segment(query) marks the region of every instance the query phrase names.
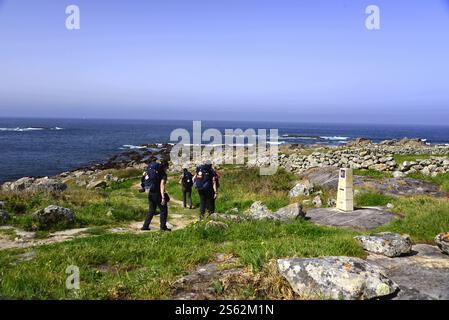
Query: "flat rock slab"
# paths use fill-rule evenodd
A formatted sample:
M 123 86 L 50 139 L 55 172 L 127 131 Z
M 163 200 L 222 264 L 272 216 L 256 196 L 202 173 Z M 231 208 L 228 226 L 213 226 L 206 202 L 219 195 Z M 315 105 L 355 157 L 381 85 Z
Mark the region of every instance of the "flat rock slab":
M 367 261 L 382 267 L 386 275 L 393 281 L 399 285 L 400 291 L 393 299 L 404 300 L 449 300 L 449 256 L 441 252 L 438 247 L 424 244 L 419 244 L 412 247 L 414 253 L 408 256 L 390 258 L 376 254 L 371 254 L 367 257 Z
M 365 208 L 357 209 L 351 212 L 344 212 L 334 208 L 316 208 L 312 209 L 309 209 L 306 214 L 306 218 L 319 225 L 342 227 L 358 230 L 371 230 L 383 225 L 387 224 L 398 217 L 397 215 L 379 208 Z

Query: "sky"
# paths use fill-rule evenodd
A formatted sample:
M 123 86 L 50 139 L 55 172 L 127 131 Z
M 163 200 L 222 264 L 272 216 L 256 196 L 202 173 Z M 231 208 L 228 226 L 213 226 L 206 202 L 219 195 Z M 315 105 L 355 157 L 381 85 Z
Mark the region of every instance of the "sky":
M 0 0 L 0 117 L 122 118 L 135 119 L 260 120 L 303 122 L 392 123 L 409 124 L 446 124 L 449 118 L 449 0 L 187 0 L 131 0 L 125 1 L 95 0 Z M 78 5 L 80 12 L 80 30 L 66 30 L 66 7 L 72 4 Z M 367 5 L 377 5 L 380 9 L 380 30 L 368 30 L 365 26 Z

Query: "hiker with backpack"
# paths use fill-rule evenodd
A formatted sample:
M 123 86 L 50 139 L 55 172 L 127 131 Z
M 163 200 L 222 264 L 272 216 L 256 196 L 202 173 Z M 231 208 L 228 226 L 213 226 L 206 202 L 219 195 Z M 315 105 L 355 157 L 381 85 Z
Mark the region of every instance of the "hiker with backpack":
M 192 209 L 192 197 L 191 197 L 193 182 L 193 175 L 189 171 L 187 168 L 183 168 L 183 173 L 180 178 L 180 183 L 182 187 L 183 199 L 183 207 L 186 208 L 186 203 L 188 200 L 189 208 L 190 209 Z
M 158 163 L 154 160 L 150 162 L 141 179 L 141 186 L 143 191 L 148 190 L 149 211 L 147 215 L 143 226 L 140 230 L 150 230 L 150 225 L 153 217 L 156 213 L 158 207 L 160 211 L 160 231 L 172 231 L 166 226 L 167 221 L 168 211 L 167 203 L 169 199 L 168 195 L 165 191 L 165 186 L 167 181 L 166 164 Z
M 218 193 L 218 177 L 214 170 L 210 161 L 209 161 L 204 164 L 197 167 L 196 174 L 193 179 L 194 183 L 194 186 L 197 190 L 200 198 L 200 219 L 204 219 L 206 208 L 209 214 L 209 215 L 215 212 L 215 201 L 217 197 Z

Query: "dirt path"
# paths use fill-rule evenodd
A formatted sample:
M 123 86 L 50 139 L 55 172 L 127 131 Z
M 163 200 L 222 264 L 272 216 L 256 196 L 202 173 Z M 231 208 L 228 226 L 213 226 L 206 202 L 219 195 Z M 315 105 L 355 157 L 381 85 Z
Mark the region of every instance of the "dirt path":
M 2 226 L 0 229 L 0 250 L 26 248 L 63 242 L 79 238 L 94 236 L 88 233 L 89 228 L 81 228 L 71 229 L 50 233 L 47 238 L 40 239 L 36 238 L 36 232 L 29 232 L 10 226 Z M 185 215 L 177 213 L 175 208 L 175 213 L 169 213 L 167 227 L 173 230 L 177 230 L 185 228 L 186 226 L 195 221 L 195 218 L 190 215 Z M 135 221 L 124 226 L 111 228 L 106 231 L 110 233 L 127 233 L 142 234 L 148 232 L 140 230 L 143 224 L 143 220 L 141 221 Z M 150 226 L 151 232 L 159 231 L 159 216 L 155 216 Z M 172 198 L 171 202 L 181 207 L 183 202 Z

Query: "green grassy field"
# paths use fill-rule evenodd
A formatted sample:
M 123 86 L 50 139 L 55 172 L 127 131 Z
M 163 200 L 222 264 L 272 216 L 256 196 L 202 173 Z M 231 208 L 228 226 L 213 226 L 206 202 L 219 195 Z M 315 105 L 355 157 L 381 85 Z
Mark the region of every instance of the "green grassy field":
M 128 180 L 101 191 L 87 191 L 82 188 L 72 186 L 63 194 L 0 194 L 0 200 L 7 200 L 7 211 L 13 212 L 13 219 L 6 223 L 40 231 L 43 238 L 49 230 L 35 226 L 30 217 L 33 211 L 49 204 L 58 204 L 73 209 L 77 216 L 75 223 L 69 227 L 89 226 L 88 237 L 61 243 L 27 249 L 12 249 L 0 251 L 0 297 L 18 299 L 170 299 L 173 295 L 171 283 L 199 264 L 212 261 L 217 253 L 231 254 L 238 259 L 238 265 L 250 271 L 254 278 L 264 278 L 264 287 L 275 287 L 274 279 L 264 273 L 273 259 L 292 256 L 311 257 L 330 255 L 344 255 L 361 257 L 365 255 L 352 237 L 361 232 L 315 225 L 309 221 L 298 221 L 288 224 L 273 222 L 259 222 L 229 223 L 229 229 L 205 229 L 205 222 L 192 224 L 183 229 L 165 233 L 153 232 L 141 234 L 109 234 L 108 228 L 129 221 L 141 221 L 147 209 L 146 196 L 137 192 L 138 178 L 130 176 Z M 358 193 L 355 199 L 358 206 L 385 205 L 392 202 L 395 211 L 404 217 L 374 231 L 391 231 L 410 234 L 414 242 L 431 243 L 435 235 L 449 229 L 449 200 L 444 198 L 417 197 L 409 198 L 385 196 L 372 191 Z M 264 201 L 273 210 L 299 199 L 289 199 L 287 194 L 297 177 L 283 171 L 274 176 L 264 177 L 259 176 L 257 170 L 232 167 L 223 169 L 217 206 L 219 213 L 234 208 L 244 211 L 256 200 Z M 256 286 L 236 283 L 222 293 L 225 298 L 230 289 L 237 298 L 257 299 L 285 297 L 279 292 L 268 294 Z M 79 266 L 81 273 L 81 290 L 65 290 L 66 268 L 71 265 Z M 174 200 L 181 200 L 181 193 L 177 176 L 169 176 L 168 190 Z M 175 213 L 182 216 L 196 217 L 199 211 L 183 209 L 175 201 L 170 204 L 170 214 Z M 35 252 L 35 257 L 29 261 L 20 261 L 21 254 Z M 447 176 L 438 177 L 442 185 L 448 181 Z M 5 237 L 15 237 L 10 231 L 2 231 Z M 194 203 L 198 205 L 197 193 L 193 191 Z M 321 196 L 324 198 L 337 195 L 329 193 Z

